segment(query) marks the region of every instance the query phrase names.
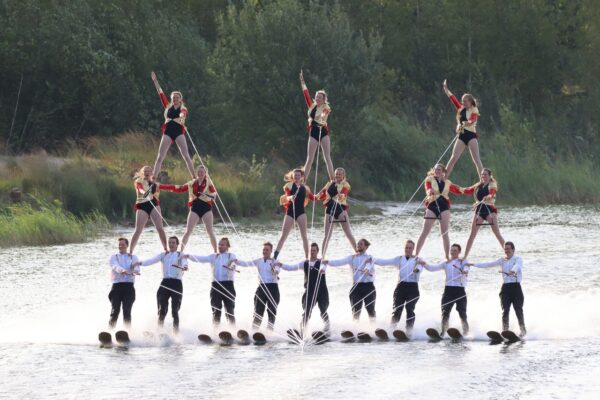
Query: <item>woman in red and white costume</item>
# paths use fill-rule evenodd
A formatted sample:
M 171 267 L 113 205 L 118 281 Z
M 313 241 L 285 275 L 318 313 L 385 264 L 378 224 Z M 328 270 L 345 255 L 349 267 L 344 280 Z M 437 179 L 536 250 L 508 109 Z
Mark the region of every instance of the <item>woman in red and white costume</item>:
M 308 179 L 319 143 L 323 151 L 323 155 L 327 168 L 329 180 L 334 180 L 334 170 L 330 152 L 330 130 L 327 124 L 327 118 L 331 112 L 331 108 L 327 100 L 327 94 L 323 89 L 316 92 L 314 100 L 310 96 L 309 91 L 305 83 L 302 70 L 299 75 L 305 101 L 308 108 L 308 130 L 309 136 L 307 150 L 307 157 L 304 169 L 305 178 Z
M 457 110 L 456 117 L 457 124 L 456 129 L 457 139 L 454 146 L 451 158 L 448 163 L 446 177 L 449 177 L 456 163 L 461 156 L 464 150 L 468 147 L 474 164 L 479 175 L 483 168 L 479 152 L 478 139 L 479 135 L 477 134 L 476 127 L 479 115 L 477 103 L 473 95 L 467 93 L 463 95 L 460 102 L 457 99 L 448 88 L 446 79 L 443 84 L 443 89 L 445 93 L 449 98 Z
M 188 111 L 183 102 L 183 97 L 180 91 L 171 91 L 170 102 L 167 98 L 159 84 L 155 73 L 152 71 L 151 76 L 164 108 L 164 115 L 165 121 L 161 128 L 163 135 L 159 147 L 158 155 L 153 170 L 153 176 L 158 177 L 163 162 L 169 149 L 173 142 L 176 143 L 185 162 L 188 170 L 192 178 L 194 178 L 194 168 L 192 160 L 189 154 L 185 136 L 187 129 L 185 126 L 185 121 L 188 115 Z
M 137 197 L 134 208 L 136 211 L 135 230 L 131 240 L 130 251 L 132 255 L 140 236 L 149 218 L 155 226 L 164 250 L 167 251 L 167 241 L 165 231 L 164 231 L 159 199 L 161 185 L 153 180 L 152 170 L 150 166 L 144 166 L 136 173 L 134 186 Z
M 209 178 L 205 167 L 202 165 L 197 168 L 197 177 L 183 185 L 173 185 L 161 184 L 160 187 L 163 190 L 178 193 L 188 193 L 188 203 L 189 211 L 187 219 L 186 231 L 183 236 L 181 246 L 181 252 L 183 252 L 194 229 L 200 220 L 202 220 L 213 249 L 217 254 L 217 243 L 213 228 L 213 221 L 212 204 L 217 195 L 216 190 Z

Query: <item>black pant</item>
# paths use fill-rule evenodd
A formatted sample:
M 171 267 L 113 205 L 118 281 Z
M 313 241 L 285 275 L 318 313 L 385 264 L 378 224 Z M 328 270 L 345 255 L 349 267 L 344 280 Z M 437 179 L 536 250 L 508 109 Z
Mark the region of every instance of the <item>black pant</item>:
M 376 291 L 373 282 L 359 282 L 353 286 L 349 294 L 350 301 L 354 319 L 359 320 L 363 304 L 363 302 L 370 319 L 375 319 L 376 315 L 375 309 Z
M 131 311 L 135 298 L 135 293 L 134 284 L 129 282 L 123 282 L 119 283 L 114 283 L 108 296 L 109 300 L 111 303 L 111 310 L 109 322 L 109 327 L 114 327 L 118 319 L 121 307 L 122 305 L 123 313 L 123 320 L 126 325 L 130 325 L 131 321 Z
M 503 330 L 509 330 L 509 318 L 510 306 L 512 304 L 518 320 L 520 328 L 523 333 L 525 332 L 525 325 L 523 311 L 524 297 L 520 283 L 517 282 L 513 283 L 507 283 L 503 284 L 499 296 L 500 296 L 502 311 L 502 320 Z
M 327 311 L 329 306 L 329 296 L 325 276 L 321 274 L 316 274 L 316 276 L 309 281 L 301 300 L 302 302 L 302 307 L 304 311 L 302 317 L 302 326 L 305 327 L 310 319 L 313 307 L 318 304 L 321 317 L 325 325 L 325 330 L 328 331 L 330 324 L 328 313 Z
M 468 334 L 469 328 L 467 320 L 467 299 L 465 289 L 464 287 L 446 286 L 441 300 L 442 306 L 442 334 L 447 330 L 450 313 L 454 305 L 456 304 L 456 309 L 459 314 L 462 323 L 463 335 Z
M 392 324 L 397 324 L 400 320 L 404 308 L 406 307 L 406 330 L 412 330 L 415 322 L 415 312 L 414 314 L 415 307 L 420 295 L 418 284 L 417 282 L 399 282 L 395 289 L 393 297 Z
M 221 321 L 221 316 L 223 305 L 225 308 L 225 314 L 227 321 L 231 324 L 235 324 L 235 315 L 234 315 L 236 291 L 235 290 L 233 281 L 213 281 L 211 285 L 210 299 L 213 317 L 213 324 L 218 325 Z
M 280 301 L 280 295 L 279 288 L 277 283 L 265 283 L 267 284 L 260 283 L 257 289 L 254 298 L 254 316 L 253 327 L 258 328 L 261 324 L 265 310 L 266 309 L 268 316 L 268 328 L 273 329 L 275 322 L 277 310 L 277 307 Z
M 173 326 L 176 331 L 179 326 L 179 315 L 178 313 L 181 306 L 183 290 L 182 281 L 178 279 L 166 278 L 161 281 L 161 285 L 157 292 L 157 298 L 159 325 L 163 325 L 169 306 L 169 299 L 171 299 L 171 309 L 173 320 Z

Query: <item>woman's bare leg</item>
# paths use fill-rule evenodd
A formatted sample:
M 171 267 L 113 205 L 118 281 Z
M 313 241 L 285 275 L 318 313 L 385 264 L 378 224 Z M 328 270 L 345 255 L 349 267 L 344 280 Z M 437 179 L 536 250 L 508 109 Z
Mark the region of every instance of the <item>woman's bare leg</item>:
M 294 220 L 291 216 L 285 215 L 279 240 L 276 247 L 276 252 L 280 252 L 290 232 L 294 225 Z
M 498 240 L 503 249 L 506 241 L 504 239 L 500 232 L 498 218 L 497 213 L 493 213 L 488 216 L 488 221 L 491 225 L 492 230 L 494 234 Z
M 166 135 L 163 135 L 160 143 L 157 158 L 153 170 L 153 175 L 156 180 L 161 170 L 162 164 L 171 145 L 172 141 L 170 137 Z
M 193 231 L 200 219 L 196 213 L 192 211 L 191 210 L 188 214 L 187 220 L 186 229 L 182 238 L 181 247 L 181 252 L 183 252 L 193 232 Z
M 303 214 L 297 218 L 296 222 L 298 225 L 302 240 L 305 257 L 308 261 L 309 255 L 309 247 L 307 231 L 307 214 Z
M 140 236 L 149 218 L 149 216 L 146 212 L 141 210 L 137 210 L 136 212 L 135 229 L 134 233 L 131 239 L 130 248 L 130 252 L 132 255 L 136 246 Z
M 425 215 L 426 219 L 424 219 L 423 227 L 417 243 L 416 251 L 416 255 L 419 255 L 421 249 L 423 245 L 433 226 L 435 219 L 429 219 L 432 218 L 436 218 L 435 213 L 428 209 L 427 208 Z
M 327 136 L 321 138 L 321 145 L 323 152 L 323 154 L 327 168 L 329 179 L 329 180 L 333 180 L 335 175 L 334 174 L 334 169 L 330 151 L 330 137 L 328 134 Z
M 314 161 L 315 153 L 317 149 L 318 145 L 318 141 L 310 136 L 309 138 L 307 148 L 307 157 L 304 169 L 305 182 L 308 183 L 309 175 L 310 174 L 312 165 Z
M 457 139 L 454 145 L 451 158 L 450 159 L 446 168 L 446 177 L 449 177 L 457 161 L 458 161 L 466 147 L 464 143 L 459 139 Z
M 470 140 L 468 145 L 471 156 L 474 163 L 476 167 L 478 174 L 479 175 L 483 169 L 483 166 L 480 157 L 479 148 L 477 139 L 473 139 L 471 140 Z
M 185 135 L 182 134 L 177 137 L 175 141 L 186 164 L 188 170 L 192 178 L 195 178 L 194 167 L 192 159 L 189 154 L 187 143 Z
M 340 224 L 345 234 L 353 249 L 353 251 L 356 251 L 356 241 L 351 230 L 349 217 L 347 211 L 344 211 L 340 216 L 341 221 L 345 221 L 344 222 L 340 222 Z
M 325 213 L 324 222 L 324 236 L 322 244 L 321 253 L 324 258 L 327 252 L 328 244 L 330 239 L 332 235 L 333 227 L 333 222 L 331 221 L 331 217 L 329 214 Z
M 212 247 L 215 253 L 217 253 L 217 242 L 213 226 L 213 219 L 214 219 L 213 215 L 212 210 L 203 215 L 202 220 L 204 224 L 207 234 L 209 237 L 211 244 Z
M 441 213 L 440 226 L 440 230 L 442 235 L 444 251 L 445 251 L 446 259 L 449 259 L 450 242 L 449 235 L 450 215 L 450 211 L 446 210 Z
M 167 251 L 167 241 L 166 234 L 163 227 L 163 223 L 160 206 L 158 206 L 154 209 L 153 209 L 150 215 L 150 219 L 151 219 L 156 228 L 161 242 L 165 251 Z
M 475 213 L 472 220 L 470 235 L 467 242 L 465 251 L 464 256 L 464 258 L 468 258 L 471 249 L 478 232 L 479 228 L 480 228 L 478 224 L 480 224 L 482 221 L 481 217 L 476 214 L 478 213 Z

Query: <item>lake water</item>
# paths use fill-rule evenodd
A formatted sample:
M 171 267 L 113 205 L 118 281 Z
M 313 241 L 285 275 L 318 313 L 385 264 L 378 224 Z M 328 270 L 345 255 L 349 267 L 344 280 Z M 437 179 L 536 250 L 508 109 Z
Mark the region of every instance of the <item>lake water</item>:
M 91 243 L 46 247 L 30 247 L 0 250 L 0 398 L 213 398 L 397 398 L 404 395 L 413 398 L 515 399 L 599 398 L 600 394 L 600 220 L 598 207 L 558 206 L 501 208 L 500 225 L 505 238 L 514 241 L 524 262 L 525 316 L 529 333 L 526 342 L 509 345 L 489 345 L 485 334 L 489 329 L 500 330 L 499 275 L 495 269 L 476 269 L 469 275 L 468 308 L 471 336 L 461 343 L 429 343 L 424 332 L 427 327 L 439 327 L 439 305 L 444 283 L 443 272 L 422 273 L 414 339 L 407 343 L 341 344 L 338 340 L 319 346 L 289 344 L 283 335 L 286 329 L 297 326 L 301 315 L 302 273 L 281 271 L 281 302 L 275 331 L 266 347 L 201 345 L 196 338 L 200 332 L 212 334 L 209 299 L 210 266 L 194 263 L 185 275 L 180 335 L 172 336 L 169 314 L 164 332 L 171 334 L 171 340 L 153 341 L 144 338 L 143 331 L 157 332 L 155 295 L 161 278 L 160 266 L 145 267 L 136 282 L 137 300 L 133 309 L 132 344 L 128 350 L 98 348 L 97 333 L 106 328 L 110 306 L 107 297 L 110 288 L 108 259 L 116 250 L 116 237 L 132 233 L 125 227 Z M 375 327 L 388 327 L 397 272 L 393 267 L 378 267 L 376 276 L 378 320 L 372 327 L 364 314 L 358 327 L 352 323 L 348 297 L 352 275 L 344 268 L 330 269 L 327 274 L 333 337 L 338 338 L 342 329 L 374 331 Z M 422 223 L 422 211 L 411 217 L 415 204 L 405 211 L 402 204 L 382 203 L 383 215 L 352 218 L 353 229 L 357 238 L 365 237 L 373 243 L 368 252 L 375 256 L 390 257 L 402 254 L 405 239 L 416 239 Z M 263 240 L 276 242 L 280 223 L 238 225 L 239 237 L 219 223 L 217 233 L 231 237 L 232 251 L 242 259 L 259 258 Z M 238 328 L 250 328 L 253 295 L 257 284 L 256 270 L 249 268 L 236 275 Z M 489 228 L 483 226 L 470 257 L 471 261 L 488 261 L 504 255 Z M 452 216 L 451 241 L 465 244 L 470 226 L 471 209 L 455 205 Z M 285 262 L 300 261 L 303 257 L 299 233 L 293 232 L 279 258 Z M 144 260 L 160 251 L 156 233 L 148 227 L 136 252 Z M 426 243 L 422 256 L 431 262 L 439 262 L 443 254 L 437 226 Z M 328 258 L 350 255 L 350 247 L 338 226 L 331 243 Z M 198 228 L 188 247 L 191 254 L 208 254 L 210 248 L 202 227 Z M 319 243 L 324 235 L 320 217 L 311 236 Z M 167 228 L 167 233 L 181 236 L 184 227 Z M 461 325 L 453 310 L 451 326 Z M 320 319 L 313 317 L 312 329 L 320 328 Z M 511 311 L 511 327 L 518 331 L 515 316 Z

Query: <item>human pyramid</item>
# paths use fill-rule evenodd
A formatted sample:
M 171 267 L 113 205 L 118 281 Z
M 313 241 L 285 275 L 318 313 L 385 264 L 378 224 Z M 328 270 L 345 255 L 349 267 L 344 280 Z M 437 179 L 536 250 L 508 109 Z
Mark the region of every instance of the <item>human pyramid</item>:
M 136 214 L 135 230 L 130 245 L 126 238 L 118 238 L 119 252 L 110 258 L 112 285 L 109 297 L 112 307 L 108 326 L 114 328 L 122 307 L 125 326 L 130 326 L 132 305 L 135 299 L 134 279 L 140 272 L 140 267 L 161 263 L 163 276 L 157 292 L 158 324 L 163 326 L 170 304 L 175 333 L 179 328 L 179 314 L 183 293 L 182 279 L 190 261 L 212 265 L 210 300 L 214 326 L 220 325 L 223 308 L 228 322 L 234 326 L 236 293 L 234 279 L 239 267 L 257 267 L 259 284 L 254 297 L 253 329 L 259 330 L 266 311 L 268 330 L 274 329 L 280 296 L 278 284 L 280 271 L 304 270 L 303 312 L 296 335 L 302 337 L 314 307 L 318 305 L 324 324 L 324 334 L 329 336 L 330 326 L 328 313 L 329 299 L 326 277 L 329 267 L 350 266 L 353 280 L 349 295 L 353 320 L 358 320 L 364 306 L 371 321 L 375 322 L 375 266 L 396 266 L 399 271 L 398 283 L 394 292 L 391 324 L 394 329 L 406 307 L 406 336 L 410 339 L 415 321 L 415 307 L 420 295 L 418 284 L 422 271 L 445 271 L 445 287 L 441 301 L 441 337 L 447 332 L 450 313 L 455 304 L 462 323 L 462 335 L 468 334 L 466 285 L 470 267 L 500 267 L 503 282 L 500 294 L 503 331 L 509 331 L 509 309 L 513 306 L 519 323 L 521 336 L 526 334 L 523 312 L 522 259 L 514 255 L 515 245 L 503 239 L 498 226 L 498 211 L 495 205 L 497 184 L 490 169 L 484 168 L 479 157 L 478 136 L 476 129 L 479 113 L 476 100 L 471 94 L 463 94 L 461 102 L 451 93 L 445 80 L 442 88 L 456 109 L 456 127 L 452 154 L 447 167 L 439 162 L 430 170 L 422 183 L 426 191 L 423 228 L 417 242 L 407 239 L 403 254 L 390 259 L 376 258 L 367 253 L 370 244 L 367 239 L 355 240 L 350 226 L 348 196 L 351 188 L 343 168 L 334 169 L 330 153 L 331 132 L 327 120 L 332 111 L 325 90 L 319 90 L 311 98 L 301 70 L 300 82 L 308 110 L 308 145 L 305 165 L 286 174 L 280 203 L 284 211 L 283 225 L 276 247 L 270 241 L 263 244 L 262 257 L 243 261 L 229 251 L 232 245 L 226 236 L 217 241 L 213 227 L 213 206 L 218 198 L 218 192 L 203 162 L 195 169 L 187 147 L 188 130 L 185 124 L 188 114 L 181 91 L 173 91 L 168 99 L 159 84 L 154 71 L 151 76 L 164 108 L 164 120 L 158 154 L 154 167 L 143 166 L 135 176 Z M 177 193 L 187 193 L 189 210 L 186 229 L 181 241 L 175 236 L 166 238 L 158 195 L 162 190 Z M 457 195 L 473 195 L 475 199 L 471 231 L 463 257 L 460 244 L 451 244 L 448 233 L 450 220 L 450 193 Z M 154 178 L 159 174 L 163 160 L 173 142 L 177 144 L 193 179 L 182 185 L 159 183 Z M 484 224 L 490 226 L 506 256 L 487 263 L 470 263 L 467 258 L 479 229 Z M 309 244 L 305 208 L 310 201 L 321 201 L 325 209 L 324 233 L 321 258 L 318 243 Z M 141 261 L 132 253 L 149 218 L 155 226 L 164 250 L 154 257 Z M 468 147 L 480 177 L 478 182 L 468 187 L 460 187 L 448 179 L 456 163 Z M 419 254 L 434 224 L 439 219 L 446 259 L 438 264 L 428 264 Z M 305 259 L 289 264 L 277 260 L 294 225 L 298 227 L 302 239 Z M 343 259 L 330 260 L 325 257 L 335 223 L 340 225 L 352 248 L 352 253 Z M 214 252 L 208 255 L 189 255 L 185 249 L 195 227 L 202 220 Z M 316 154 L 318 159 L 319 149 L 323 153 L 330 181 L 314 195 L 306 184 Z

